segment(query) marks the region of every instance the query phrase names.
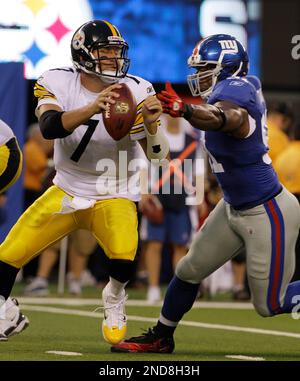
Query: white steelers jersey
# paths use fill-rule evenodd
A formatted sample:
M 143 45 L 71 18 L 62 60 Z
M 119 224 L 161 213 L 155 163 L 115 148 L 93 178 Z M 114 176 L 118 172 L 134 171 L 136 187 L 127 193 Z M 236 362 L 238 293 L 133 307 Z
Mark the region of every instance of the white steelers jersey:
M 1 146 L 7 143 L 10 139 L 14 137 L 14 134 L 10 127 L 4 122 L 0 119 L 0 146 Z
M 72 134 L 62 139 L 55 139 L 54 152 L 54 162 L 56 170 L 56 175 L 53 182 L 59 187 L 72 196 L 84 197 L 92 199 L 103 199 L 121 197 L 136 201 L 140 199 L 138 180 L 139 172 L 135 161 L 131 161 L 140 157 L 137 140 L 146 137 L 141 110 L 144 100 L 150 95 L 155 94 L 152 84 L 139 77 L 129 75 L 118 82 L 127 84 L 136 99 L 137 107 L 136 119 L 130 133 L 119 141 L 113 140 L 107 132 L 103 123 L 102 114 L 96 114 L 84 125 L 79 126 Z M 37 81 L 34 92 L 38 100 L 37 108 L 44 104 L 51 104 L 58 105 L 64 112 L 80 108 L 95 100 L 98 94 L 88 90 L 81 85 L 80 73 L 70 67 L 48 70 Z

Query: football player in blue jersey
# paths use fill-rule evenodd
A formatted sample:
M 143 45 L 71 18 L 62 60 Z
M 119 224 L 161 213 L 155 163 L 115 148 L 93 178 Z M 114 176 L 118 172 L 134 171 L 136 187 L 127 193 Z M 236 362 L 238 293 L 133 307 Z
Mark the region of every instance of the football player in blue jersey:
M 247 77 L 248 67 L 248 56 L 242 44 L 231 35 L 217 34 L 203 39 L 197 44 L 188 60 L 189 67 L 197 71 L 188 77 L 188 84 L 193 95 L 207 98 L 207 103 L 199 106 L 184 103 L 168 83 L 165 90 L 158 95 L 164 111 L 174 117 L 185 117 L 193 127 L 201 130 L 202 141 L 207 151 L 212 169 L 216 176 L 224 195 L 193 240 L 188 254 L 178 263 L 175 275 L 168 287 L 161 313 L 157 325 L 141 336 L 132 338 L 112 347 L 112 352 L 148 352 L 171 353 L 174 349 L 173 333 L 185 313 L 191 309 L 197 294 L 200 282 L 244 249 L 247 256 L 247 273 L 253 304 L 257 312 L 264 317 L 291 312 L 298 299 L 293 297 L 300 294 L 300 281 L 290 283 L 295 267 L 295 245 L 300 225 L 300 208 L 297 199 L 281 185 L 273 168 L 268 153 L 265 103 L 262 95 L 260 81 L 253 77 Z

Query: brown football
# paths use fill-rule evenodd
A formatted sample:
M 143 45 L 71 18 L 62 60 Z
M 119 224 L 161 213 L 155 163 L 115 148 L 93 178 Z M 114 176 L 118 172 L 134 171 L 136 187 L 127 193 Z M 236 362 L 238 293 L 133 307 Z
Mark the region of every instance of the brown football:
M 127 135 L 132 127 L 135 121 L 136 115 L 136 103 L 135 99 L 127 85 L 122 83 L 122 88 L 112 90 L 120 94 L 119 98 L 114 98 L 116 102 L 115 104 L 109 104 L 109 109 L 103 112 L 103 119 L 104 125 L 108 133 L 113 139 L 117 141 L 121 139 Z

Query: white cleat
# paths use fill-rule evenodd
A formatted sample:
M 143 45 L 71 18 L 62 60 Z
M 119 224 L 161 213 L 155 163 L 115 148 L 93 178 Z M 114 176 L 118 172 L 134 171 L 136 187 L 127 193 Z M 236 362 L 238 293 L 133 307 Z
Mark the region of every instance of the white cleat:
M 2 312 L 0 318 L 0 341 L 7 341 L 8 338 L 21 332 L 27 328 L 29 324 L 28 318 L 21 313 L 18 303 L 16 299 L 8 298 L 4 306 L 1 307 Z
M 109 343 L 114 345 L 119 343 L 125 338 L 126 332 L 126 325 L 127 319 L 125 311 L 125 303 L 128 297 L 125 293 L 124 289 L 119 298 L 114 297 L 109 291 L 108 286 L 103 289 L 102 295 L 104 311 L 104 318 L 102 324 L 102 333 L 105 340 Z

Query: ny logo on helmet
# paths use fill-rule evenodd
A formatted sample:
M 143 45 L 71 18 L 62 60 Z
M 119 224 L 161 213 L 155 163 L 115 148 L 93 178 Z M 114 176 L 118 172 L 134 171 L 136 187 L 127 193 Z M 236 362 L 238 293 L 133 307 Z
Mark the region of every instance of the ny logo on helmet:
M 237 42 L 234 40 L 220 40 L 222 41 L 217 41 L 220 43 L 222 50 L 231 50 L 238 51 L 238 49 Z

